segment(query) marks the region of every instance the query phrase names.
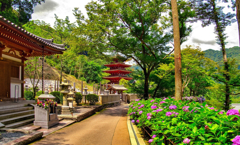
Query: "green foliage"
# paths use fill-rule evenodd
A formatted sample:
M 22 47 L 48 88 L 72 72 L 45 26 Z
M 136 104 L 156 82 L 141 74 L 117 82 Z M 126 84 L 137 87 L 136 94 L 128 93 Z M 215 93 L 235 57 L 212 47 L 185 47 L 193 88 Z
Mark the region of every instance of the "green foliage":
M 156 98 L 154 99 L 135 101 L 131 103 L 129 109 L 128 113 L 131 119 L 135 122 L 140 122 L 136 124 L 139 127 L 148 127 L 152 132 L 151 136 L 156 135 L 151 144 L 162 144 L 164 140 L 163 139 L 163 134 L 166 135 L 167 139 L 171 139 L 175 144 L 183 145 L 183 140 L 188 137 L 191 140 L 189 144 L 232 144 L 232 139 L 236 137 L 240 132 L 239 128 L 240 118 L 238 115 L 226 115 L 226 112 L 222 112 L 221 109 L 217 109 L 213 107 L 209 107 L 204 103 L 185 101 L 176 101 L 172 98 L 164 99 L 165 100 Z M 169 107 L 175 105 L 176 108 L 171 108 Z M 182 108 L 187 107 L 189 108 Z M 166 115 L 169 114 L 169 116 Z
M 76 92 L 75 95 L 75 100 L 77 104 L 78 106 L 79 104 L 82 100 L 82 94 L 78 92 Z
M 84 74 L 84 78 L 85 77 L 87 82 L 91 81 L 92 82 L 99 83 L 102 79 L 102 73 L 101 66 L 95 62 L 94 61 L 90 61 L 90 62 L 85 63 L 83 67 L 83 70 L 82 70 Z
M 38 91 L 37 93 L 36 91 L 36 96 L 39 96 L 44 93 L 42 91 Z
M 89 94 L 86 96 L 86 100 L 90 102 L 90 105 L 94 105 L 97 101 L 98 103 L 99 96 L 95 94 Z
M 24 98 L 27 100 L 34 100 L 34 98 L 35 100 L 34 95 L 32 91 L 24 91 Z
M 58 91 L 54 91 L 49 94 L 51 94 L 55 97 L 55 101 L 58 103 L 61 103 L 62 105 L 63 101 L 63 94 L 62 94 Z

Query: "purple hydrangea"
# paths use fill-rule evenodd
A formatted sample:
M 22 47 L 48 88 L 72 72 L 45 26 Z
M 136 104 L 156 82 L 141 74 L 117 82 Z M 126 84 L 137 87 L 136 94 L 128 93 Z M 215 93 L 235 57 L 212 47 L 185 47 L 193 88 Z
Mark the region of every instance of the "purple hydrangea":
M 184 143 L 188 144 L 191 140 L 187 138 L 186 137 L 183 141 L 183 143 Z
M 153 100 L 150 101 L 151 103 L 155 101 Z
M 156 106 L 151 106 L 151 109 L 156 109 L 158 107 Z
M 143 112 L 144 111 L 139 111 L 139 114 L 142 114 Z
M 163 109 L 160 108 L 155 111 L 158 112 L 159 112 L 163 110 Z
M 227 111 L 227 115 L 238 115 L 239 117 L 239 111 L 234 109 L 231 109 Z
M 156 136 L 157 135 L 153 135 L 152 138 L 154 139 Z
M 166 112 L 166 116 L 171 116 L 172 114 L 172 112 Z
M 173 113 L 173 114 L 178 115 L 180 113 L 174 112 Z
M 153 139 L 149 139 L 148 143 L 149 141 L 149 143 L 153 142 Z
M 141 103 L 138 103 L 139 106 Z
M 165 102 L 165 101 L 161 101 L 160 104 L 166 103 Z
M 232 140 L 233 144 L 231 145 L 240 145 L 240 136 L 238 135 Z
M 141 99 L 137 99 L 134 101 L 139 101 Z
M 148 116 L 147 118 L 148 120 L 151 119 L 151 116 Z
M 177 106 L 176 105 L 173 105 L 169 106 L 169 109 L 177 109 Z
M 213 107 L 209 107 L 210 110 L 213 110 L 215 108 Z
M 136 121 L 134 120 L 130 121 L 133 123 Z

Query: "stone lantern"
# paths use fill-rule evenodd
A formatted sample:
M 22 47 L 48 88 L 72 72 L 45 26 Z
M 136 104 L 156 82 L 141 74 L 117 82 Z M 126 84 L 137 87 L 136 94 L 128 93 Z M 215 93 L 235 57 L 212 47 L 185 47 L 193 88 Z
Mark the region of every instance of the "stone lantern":
M 69 92 L 69 89 L 68 89 L 70 85 L 66 79 L 65 78 L 62 84 L 60 84 L 62 90 L 60 91 L 63 95 L 63 103 L 62 110 L 62 114 L 71 114 L 67 101 L 67 96 Z
M 52 88 L 53 88 L 51 84 L 50 84 L 48 88 L 50 88 L 48 90 L 50 94 L 52 92 Z
M 88 89 L 86 85 L 84 89 L 85 95 L 89 94 L 87 92 Z
M 68 92 L 67 104 L 68 104 L 70 108 L 73 108 L 74 94 L 75 94 L 72 88 L 69 94 Z

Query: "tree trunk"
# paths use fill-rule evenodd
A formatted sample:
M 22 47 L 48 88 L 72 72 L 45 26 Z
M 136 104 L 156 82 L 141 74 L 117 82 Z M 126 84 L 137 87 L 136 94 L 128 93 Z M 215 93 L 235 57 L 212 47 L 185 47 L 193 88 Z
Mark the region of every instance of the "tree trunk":
M 153 97 L 154 98 L 155 98 L 157 91 L 158 90 L 160 85 L 161 79 L 160 79 L 154 92 Z
M 172 12 L 173 24 L 174 42 L 174 54 L 175 60 L 174 58 L 175 64 L 175 99 L 178 100 L 182 100 L 182 77 L 181 72 L 182 74 L 181 67 L 181 57 L 180 40 L 179 22 L 177 6 L 177 1 L 175 0 L 171 0 Z
M 212 0 L 213 7 L 214 13 L 214 18 L 217 29 L 216 29 L 220 43 L 221 47 L 222 47 L 222 51 L 224 64 L 224 70 L 225 70 L 224 74 L 223 74 L 226 80 L 225 85 L 225 93 L 226 91 L 225 98 L 225 105 L 224 109 L 225 111 L 229 110 L 230 106 L 230 87 L 228 83 L 229 83 L 230 79 L 229 72 L 229 68 L 228 63 L 227 56 L 225 48 L 224 37 L 222 31 L 223 33 L 223 31 L 219 23 L 219 20 L 217 14 L 215 2 L 216 1 Z
M 240 45 L 240 0 L 236 0 L 236 15 L 238 23 L 239 39 L 239 47 Z

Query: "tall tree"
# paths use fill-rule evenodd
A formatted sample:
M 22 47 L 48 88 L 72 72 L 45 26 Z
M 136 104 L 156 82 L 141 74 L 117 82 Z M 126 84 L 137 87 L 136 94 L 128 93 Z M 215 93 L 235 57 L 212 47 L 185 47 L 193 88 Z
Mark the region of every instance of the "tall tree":
M 28 22 L 31 18 L 32 12 L 33 14 L 33 9 L 37 4 L 41 4 L 41 3 L 46 1 L 44 0 L 0 0 L 0 15 L 1 15 L 6 18 L 19 25 L 22 25 Z
M 149 77 L 151 72 L 157 67 L 159 63 L 163 61 L 163 57 L 165 56 L 164 52 L 169 50 L 168 44 L 170 40 L 170 35 L 164 32 L 163 25 L 161 26 L 157 23 L 161 18 L 162 13 L 166 12 L 167 8 L 167 5 L 164 0 L 157 0 L 153 1 L 143 0 L 132 1 L 126 0 L 101 0 L 100 3 L 92 2 L 86 6 L 88 12 L 89 20 L 89 25 L 90 31 L 89 37 L 92 43 L 90 44 L 94 44 L 93 48 L 97 51 L 102 52 L 118 53 L 128 58 L 132 58 L 141 68 L 143 72 L 144 76 L 144 92 L 143 97 L 148 100 L 149 81 Z
M 229 65 L 227 57 L 225 45 L 226 45 L 226 34 L 224 33 L 226 28 L 226 26 L 230 25 L 234 20 L 233 18 L 235 15 L 229 12 L 230 13 L 225 14 L 223 11 L 224 7 L 220 6 L 217 6 L 217 0 L 191 0 L 193 3 L 196 10 L 196 12 L 198 19 L 202 21 L 202 26 L 204 27 L 214 23 L 215 27 L 215 32 L 217 35 L 217 39 L 218 43 L 220 46 L 222 51 L 224 66 L 224 70 L 223 75 L 225 79 L 224 83 L 225 85 L 225 110 L 229 110 L 230 102 L 230 85 L 229 83 L 231 79 L 229 73 Z
M 177 1 L 175 0 L 171 0 L 172 10 L 173 25 L 174 43 L 174 54 L 175 60 L 174 58 L 175 64 L 175 99 L 177 100 L 181 100 L 182 98 L 182 78 L 181 61 L 181 57 L 180 40 L 179 22 L 178 14 L 177 3 Z

